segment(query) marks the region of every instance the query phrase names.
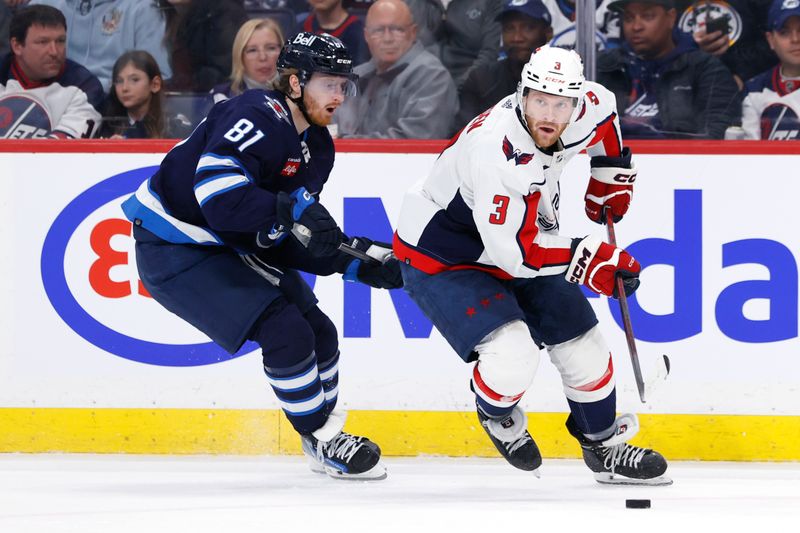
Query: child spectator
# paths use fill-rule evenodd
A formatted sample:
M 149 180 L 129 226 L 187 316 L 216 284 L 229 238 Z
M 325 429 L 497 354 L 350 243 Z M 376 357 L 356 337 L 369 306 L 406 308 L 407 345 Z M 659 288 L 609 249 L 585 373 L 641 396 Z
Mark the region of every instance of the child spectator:
M 273 19 L 265 18 L 263 19 L 251 19 L 243 24 L 236 35 L 232 48 L 232 68 L 229 82 L 215 87 L 212 91 L 214 102 L 218 102 L 240 94 L 245 90 L 255 88 L 272 89 L 274 83 L 277 79 L 277 62 L 284 39 L 280 26 Z
M 163 80 L 157 63 L 153 57 L 145 51 L 133 50 L 121 55 L 113 66 L 112 77 L 113 83 L 108 96 L 107 108 L 100 137 L 133 139 L 152 138 L 178 138 L 187 136 L 191 131 L 191 124 L 180 116 L 172 118 L 165 117 L 163 110 Z
M 800 0 L 774 0 L 769 10 L 766 38 L 770 46 L 779 59 L 779 65 L 772 68 L 749 80 L 746 86 L 743 107 L 742 125 L 746 139 L 783 140 L 800 140 L 800 64 Z

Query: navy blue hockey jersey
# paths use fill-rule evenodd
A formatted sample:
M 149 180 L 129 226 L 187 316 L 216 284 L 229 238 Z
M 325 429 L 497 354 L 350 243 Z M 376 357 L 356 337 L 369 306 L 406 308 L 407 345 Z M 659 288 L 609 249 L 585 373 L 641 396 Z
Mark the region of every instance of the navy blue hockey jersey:
M 123 209 L 128 219 L 168 242 L 207 245 L 228 245 L 243 253 L 257 252 L 256 233 L 270 229 L 276 221 L 276 196 L 279 191 L 291 192 L 302 186 L 317 197 L 328 178 L 334 162 L 334 148 L 332 139 L 326 128 L 313 125 L 298 136 L 283 93 L 254 89 L 215 105 L 207 117 L 188 138 L 178 144 L 167 154 L 158 171 L 124 202 Z

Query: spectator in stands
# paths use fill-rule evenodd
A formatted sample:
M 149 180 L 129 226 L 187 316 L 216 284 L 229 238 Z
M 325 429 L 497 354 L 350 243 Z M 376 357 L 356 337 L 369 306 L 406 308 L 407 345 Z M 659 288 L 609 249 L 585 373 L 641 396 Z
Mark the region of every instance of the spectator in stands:
M 271 19 L 252 19 L 244 23 L 235 37 L 232 48 L 232 61 L 233 65 L 230 77 L 230 82 L 215 87 L 212 91 L 214 102 L 218 102 L 240 94 L 245 90 L 255 88 L 272 89 L 274 83 L 277 79 L 277 62 L 284 40 L 282 32 L 277 23 Z
M 177 91 L 206 93 L 218 84 L 223 83 L 231 71 L 231 48 L 238 30 L 249 19 L 240 0 L 181 0 L 181 4 L 171 0 L 177 12 L 174 26 L 171 58 L 173 70 L 173 75 L 168 84 L 170 90 Z
M 800 140 L 800 85 L 800 2 L 796 0 L 773 0 L 768 16 L 766 39 L 779 60 L 779 64 L 748 81 L 746 85 L 743 107 L 742 125 L 746 139 L 785 140 Z
M 445 9 L 442 0 L 406 0 L 412 13 L 413 18 L 417 27 L 417 40 L 422 43 L 425 48 L 439 57 L 440 50 L 437 39 L 442 26 L 445 14 Z
M 553 37 L 549 45 L 570 49 L 574 49 L 576 45 L 576 0 L 542 0 L 552 16 Z M 596 25 L 595 40 L 598 50 L 610 49 L 619 46 L 621 37 L 619 14 L 607 8 L 613 0 L 598 0 L 596 5 L 595 18 Z
M 4 57 L 10 50 L 9 45 L 9 27 L 12 15 L 10 7 L 4 2 L 0 2 L 0 57 Z
M 64 15 L 57 9 L 47 6 L 31 6 L 18 9 L 12 19 L 9 32 L 11 49 L 0 66 L 0 138 L 89 138 L 97 132 L 101 118 L 99 108 L 103 99 L 103 92 L 99 80 L 82 66 L 66 58 L 67 27 Z
M 624 41 L 621 47 L 600 53 L 597 62 L 597 81 L 615 93 L 623 136 L 630 138 L 722 138 L 727 127 L 739 120 L 740 104 L 737 85 L 730 72 L 719 59 L 696 48 L 690 37 L 674 30 L 676 11 L 672 0 L 615 0 L 609 8 L 621 10 Z
M 312 9 L 302 25 L 302 31 L 311 32 L 318 34 L 327 33 L 341 40 L 345 45 L 350 53 L 356 66 L 369 60 L 369 53 L 364 38 L 364 24 L 359 17 L 348 12 L 343 6 L 343 0 L 307 0 Z
M 359 75 L 357 96 L 346 100 L 337 113 L 338 134 L 342 137 L 394 138 L 446 138 L 451 132 L 453 119 L 458 107 L 455 86 L 448 72 L 437 58 L 416 41 L 416 28 L 409 8 L 403 0 L 377 0 L 368 10 L 365 27 L 365 35 L 372 57 L 370 61 L 357 67 L 354 72 Z
M 31 0 L 30 4 L 48 5 L 59 9 L 65 16 L 70 29 L 67 45 L 67 57 L 84 65 L 100 80 L 105 92 L 109 88 L 111 81 L 111 73 L 114 62 L 125 51 L 135 49 L 147 50 L 156 58 L 165 77 L 171 76 L 171 70 L 164 38 L 165 20 L 156 5 L 150 1 L 137 0 Z M 29 0 L 23 0 L 18 3 L 24 3 Z
M 497 16 L 501 10 L 502 0 L 452 0 L 447 4 L 444 20 L 438 36 L 441 61 L 449 71 L 459 89 L 463 86 L 471 70 L 481 65 L 497 61 L 500 47 L 501 29 Z
M 491 107 L 510 94 L 515 93 L 520 79 L 522 68 L 535 49 L 547 43 L 552 38 L 551 15 L 541 0 L 506 0 L 505 6 L 498 16 L 502 29 L 502 38 L 506 57 L 499 61 L 482 65 L 472 70 L 460 92 L 460 107 L 456 122 L 457 130 L 462 127 L 478 114 Z
M 135 50 L 124 53 L 115 63 L 112 72 L 112 86 L 109 93 L 101 137 L 137 139 L 146 138 L 175 138 L 187 136 L 191 131 L 191 123 L 181 117 L 165 117 L 163 110 L 163 81 L 157 62 L 148 52 Z
M 743 88 L 743 82 L 751 78 L 766 69 L 775 65 L 777 61 L 764 36 L 769 0 L 677 0 L 676 5 L 679 15 L 677 25 L 681 31 L 691 34 L 698 47 L 704 51 L 720 58 L 734 75 L 739 87 Z M 709 26 L 713 31 L 708 31 Z

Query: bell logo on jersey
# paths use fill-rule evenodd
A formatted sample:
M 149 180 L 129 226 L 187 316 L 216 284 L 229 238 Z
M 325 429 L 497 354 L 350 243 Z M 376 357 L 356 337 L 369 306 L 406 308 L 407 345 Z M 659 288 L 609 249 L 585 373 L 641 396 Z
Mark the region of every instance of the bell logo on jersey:
M 522 153 L 519 149 L 515 149 L 506 136 L 503 140 L 502 148 L 507 160 L 509 161 L 513 158 L 515 162 L 515 166 L 528 164 L 534 157 L 534 153 Z

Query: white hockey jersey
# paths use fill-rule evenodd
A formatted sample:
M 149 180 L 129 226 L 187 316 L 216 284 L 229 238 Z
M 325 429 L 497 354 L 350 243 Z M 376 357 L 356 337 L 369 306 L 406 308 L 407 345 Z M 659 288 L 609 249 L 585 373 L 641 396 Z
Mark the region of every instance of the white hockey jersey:
M 570 49 L 574 49 L 576 45 L 576 26 L 575 21 L 576 7 L 565 0 L 542 0 L 552 17 L 553 36 L 549 44 L 552 46 Z M 595 15 L 596 26 L 595 39 L 598 51 L 615 47 L 621 38 L 620 19 L 619 14 L 608 9 L 608 4 L 615 0 L 597 0 Z
M 86 138 L 94 136 L 99 129 L 101 118 L 100 108 L 104 99 L 104 94 L 99 80 L 86 69 L 73 61 L 67 60 L 62 71 L 56 78 L 45 83 L 39 83 L 28 80 L 13 60 L 13 54 L 9 54 L 0 67 L 0 138 L 16 139 L 37 138 Z
M 547 154 L 539 150 L 518 116 L 515 95 L 510 95 L 471 121 L 451 142 L 437 160 L 429 176 L 416 184 L 405 196 L 394 240 L 394 250 L 398 259 L 430 274 L 456 269 L 472 268 L 485 271 L 501 279 L 524 278 L 565 273 L 570 260 L 571 238 L 559 235 L 559 178 L 564 167 L 570 159 L 585 148 L 590 156 L 620 156 L 622 145 L 614 95 L 599 84 L 586 82 L 587 92 L 580 105 L 578 119 L 564 130 L 555 152 Z
M 780 72 L 779 65 L 747 81 L 742 110 L 742 126 L 745 132 L 745 138 L 755 140 L 800 140 L 800 82 L 800 78 L 784 78 Z

